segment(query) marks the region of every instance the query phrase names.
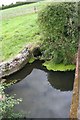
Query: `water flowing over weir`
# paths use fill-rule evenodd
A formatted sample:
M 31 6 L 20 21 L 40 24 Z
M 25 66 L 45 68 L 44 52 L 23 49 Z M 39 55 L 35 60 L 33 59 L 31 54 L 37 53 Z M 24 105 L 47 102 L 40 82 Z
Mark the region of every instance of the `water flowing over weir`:
M 7 82 L 13 81 L 16 80 L 18 81 L 13 85 L 6 89 L 6 93 L 10 94 L 11 95 L 16 94 L 16 98 L 23 98 L 23 100 L 19 105 L 15 107 L 15 111 L 23 112 L 24 113 L 26 117 L 31 118 L 67 118 L 69 117 L 70 105 L 71 105 L 72 93 L 74 78 L 74 71 L 64 72 L 55 72 L 46 70 L 46 68 L 42 66 L 42 61 L 35 61 L 35 62 L 31 64 L 27 64 L 23 69 L 15 73 L 14 74 L 7 77 L 6 78 Z

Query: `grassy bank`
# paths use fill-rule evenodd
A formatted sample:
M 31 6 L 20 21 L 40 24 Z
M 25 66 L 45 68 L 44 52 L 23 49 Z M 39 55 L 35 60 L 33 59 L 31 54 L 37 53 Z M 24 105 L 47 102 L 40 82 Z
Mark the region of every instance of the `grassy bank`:
M 2 35 L 2 41 L 0 41 L 0 45 L 2 42 L 2 60 L 5 60 L 12 57 L 18 53 L 27 43 L 39 41 L 40 39 L 40 37 L 38 27 L 36 23 L 37 21 L 37 14 L 32 13 L 32 14 L 21 16 L 16 17 L 12 19 L 6 20 L 3 21 L 2 26 L 3 24 Z
M 46 4 L 43 2 L 38 2 L 36 3 L 31 4 L 27 5 L 24 5 L 20 6 L 7 9 L 0 11 L 0 15 L 2 12 L 2 19 L 0 24 L 2 29 L 1 28 L 1 33 L 0 33 L 2 37 L 0 40 L 0 46 L 3 46 L 1 47 L 0 56 L 0 61 L 8 60 L 9 59 L 13 57 L 23 49 L 26 44 L 33 42 L 36 43 L 34 42 L 40 41 L 40 35 L 38 27 L 38 23 L 36 22 L 38 22 L 37 17 L 38 19 L 38 11 Z M 36 7 L 36 11 L 35 13 L 34 7 Z M 1 20 L 1 15 L 0 18 Z
M 46 5 L 45 2 L 39 2 L 35 3 L 26 5 L 23 5 L 11 8 L 3 10 L 2 9 L 2 14 L 3 20 L 6 19 L 14 18 L 14 17 L 26 15 L 30 13 L 35 13 L 34 7 L 36 7 L 36 11 L 38 11 L 44 7 Z
M 32 44 L 39 42 L 43 41 L 42 40 L 38 26 L 38 11 L 44 7 L 46 5 L 45 2 L 38 2 L 40 3 L 35 3 L 28 5 L 24 5 L 12 8 L 7 9 L 2 11 L 2 25 L 1 29 L 2 28 L 0 32 L 1 32 L 0 34 L 2 35 L 2 39 L 0 39 L 0 47 L 1 45 L 0 54 L 0 62 L 3 61 L 10 59 L 14 57 L 23 49 L 25 45 L 29 43 L 34 43 Z M 56 71 L 61 69 L 61 71 L 66 71 L 64 70 L 73 69 L 71 70 L 75 69 L 74 65 L 72 66 L 68 66 L 68 68 L 65 68 L 67 67 L 61 65 L 61 68 L 60 65 L 56 66 L 50 62 L 51 63 L 46 62 L 45 64 L 44 62 L 44 66 L 48 67 L 46 68 L 50 70 L 54 70 Z M 36 7 L 36 12 L 34 11 L 34 7 Z M 30 63 L 31 63 L 34 61 L 31 59 Z M 0 18 L 1 20 L 1 16 Z M 0 25 L 1 27 L 1 23 Z

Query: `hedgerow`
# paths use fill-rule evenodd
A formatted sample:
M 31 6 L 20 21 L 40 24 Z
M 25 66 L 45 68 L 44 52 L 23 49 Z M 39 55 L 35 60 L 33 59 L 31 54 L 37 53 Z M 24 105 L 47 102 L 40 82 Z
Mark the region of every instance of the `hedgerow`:
M 75 55 L 77 51 L 78 41 L 78 17 L 77 4 L 74 2 L 55 3 L 54 2 L 48 5 L 41 11 L 40 12 L 38 16 L 39 25 L 41 32 L 43 41 L 41 42 L 43 43 L 42 48 L 43 57 L 46 61 L 48 59 L 53 60 L 54 63 L 72 64 L 74 63 Z
M 14 7 L 21 6 L 22 5 L 36 3 L 34 2 L 16 2 L 15 4 L 11 3 L 10 5 L 5 5 L 3 4 L 1 8 L 0 6 L 0 11 L 2 8 L 2 10 Z

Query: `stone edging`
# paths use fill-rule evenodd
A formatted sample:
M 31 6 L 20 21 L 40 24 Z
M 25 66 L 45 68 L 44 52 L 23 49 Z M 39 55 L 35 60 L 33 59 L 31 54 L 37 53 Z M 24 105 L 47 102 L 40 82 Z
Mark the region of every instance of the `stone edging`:
M 29 60 L 33 54 L 34 49 L 40 46 L 38 45 L 36 45 L 28 44 L 15 58 L 9 61 L 7 61 L 0 63 L 0 78 L 11 75 L 12 74 L 15 72 L 16 72 L 25 66 L 25 63 L 26 65 L 29 61 Z
M 74 83 L 73 94 L 72 98 L 72 102 L 70 112 L 70 118 L 72 119 L 76 118 L 74 119 L 79 119 L 80 117 L 80 111 L 79 98 L 79 91 L 80 87 L 79 89 L 80 75 L 80 44 L 79 42 L 78 54 L 77 52 L 76 66 L 75 78 Z

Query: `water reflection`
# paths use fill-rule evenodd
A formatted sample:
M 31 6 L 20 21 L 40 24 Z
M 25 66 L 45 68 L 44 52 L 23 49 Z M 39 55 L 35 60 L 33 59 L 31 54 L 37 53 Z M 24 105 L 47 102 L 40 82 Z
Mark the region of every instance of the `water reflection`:
M 33 118 L 67 118 L 69 117 L 70 103 L 71 105 L 72 90 L 74 74 L 74 71 L 73 73 L 71 72 L 56 72 L 48 71 L 44 68 L 41 66 L 42 62 L 38 61 L 37 61 L 31 65 L 29 65 L 25 66 L 25 68 L 13 75 L 10 76 L 5 79 L 10 80 L 15 79 L 22 80 L 13 85 L 5 91 L 9 94 L 12 95 L 16 93 L 16 98 L 23 98 L 23 102 L 18 106 L 14 109 L 17 111 L 22 111 L 24 112 L 26 117 Z
M 59 90 L 64 91 L 72 90 L 73 89 L 74 75 L 75 72 L 74 71 L 66 72 L 57 72 L 59 71 L 55 72 L 46 70 L 46 68 L 42 66 L 43 61 L 37 61 L 32 64 L 28 64 L 22 69 L 18 72 L 14 73 L 16 74 L 11 75 L 8 77 L 6 77 L 7 81 L 8 82 L 12 81 L 17 80 L 18 83 L 21 79 L 22 80 L 32 72 L 34 68 L 42 70 L 45 72 L 46 72 L 47 77 L 47 81 L 48 80 L 50 85 L 57 89 L 61 89 Z
M 48 71 L 48 81 L 50 82 L 51 86 L 55 87 L 56 89 L 60 89 L 62 91 L 66 91 L 70 90 L 70 92 L 73 88 L 74 76 L 74 72 L 54 72 L 50 71 L 49 73 Z

